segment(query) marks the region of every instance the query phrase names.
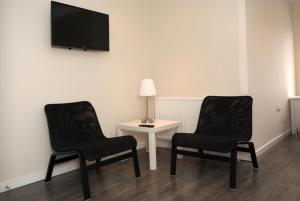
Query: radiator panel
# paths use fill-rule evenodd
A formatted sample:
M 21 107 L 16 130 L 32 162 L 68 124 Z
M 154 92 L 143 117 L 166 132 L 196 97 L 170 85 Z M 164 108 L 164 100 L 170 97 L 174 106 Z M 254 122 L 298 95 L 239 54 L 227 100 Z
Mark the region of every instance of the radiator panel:
M 155 118 L 158 119 L 174 120 L 181 121 L 182 125 L 181 132 L 188 133 L 192 133 L 195 131 L 198 121 L 200 109 L 203 99 L 204 98 L 195 98 L 175 97 L 155 97 Z M 168 131 L 160 133 L 157 136 L 158 139 L 162 139 L 166 140 L 171 139 L 172 135 L 177 131 L 172 129 L 172 131 Z

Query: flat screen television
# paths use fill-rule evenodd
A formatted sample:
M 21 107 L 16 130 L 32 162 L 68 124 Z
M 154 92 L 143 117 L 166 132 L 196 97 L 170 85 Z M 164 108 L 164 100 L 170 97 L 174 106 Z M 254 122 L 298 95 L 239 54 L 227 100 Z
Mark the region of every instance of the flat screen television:
M 68 49 L 74 48 L 97 50 L 109 51 L 109 15 L 81 8 L 61 3 L 53 1 L 51 1 L 51 40 L 52 46 L 65 47 L 70 48 Z

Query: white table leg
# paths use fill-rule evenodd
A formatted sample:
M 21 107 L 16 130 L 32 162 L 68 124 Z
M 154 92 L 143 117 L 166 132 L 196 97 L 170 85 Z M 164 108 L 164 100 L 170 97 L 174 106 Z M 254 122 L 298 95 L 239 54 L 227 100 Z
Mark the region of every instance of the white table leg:
M 149 138 L 149 146 L 148 144 L 149 150 L 149 158 L 150 166 L 150 170 L 155 170 L 157 169 L 156 158 L 156 139 L 155 132 L 149 132 L 148 136 Z

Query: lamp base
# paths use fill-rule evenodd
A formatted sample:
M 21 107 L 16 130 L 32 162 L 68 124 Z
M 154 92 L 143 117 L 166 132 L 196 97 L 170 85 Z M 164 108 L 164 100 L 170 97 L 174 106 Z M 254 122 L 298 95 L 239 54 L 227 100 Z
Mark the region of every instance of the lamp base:
M 141 123 L 147 124 L 154 123 L 154 120 L 148 117 L 143 119 L 142 118 Z

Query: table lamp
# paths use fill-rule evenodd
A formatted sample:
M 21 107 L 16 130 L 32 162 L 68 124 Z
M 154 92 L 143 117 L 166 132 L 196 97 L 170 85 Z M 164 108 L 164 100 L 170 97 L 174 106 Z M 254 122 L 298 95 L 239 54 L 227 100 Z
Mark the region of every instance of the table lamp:
M 155 96 L 157 94 L 156 89 L 154 83 L 152 79 L 143 79 L 141 82 L 140 86 L 140 90 L 139 95 L 142 96 L 147 96 L 147 114 L 145 118 L 140 122 L 144 123 L 153 123 L 153 118 L 152 120 L 149 116 L 149 96 Z

